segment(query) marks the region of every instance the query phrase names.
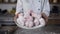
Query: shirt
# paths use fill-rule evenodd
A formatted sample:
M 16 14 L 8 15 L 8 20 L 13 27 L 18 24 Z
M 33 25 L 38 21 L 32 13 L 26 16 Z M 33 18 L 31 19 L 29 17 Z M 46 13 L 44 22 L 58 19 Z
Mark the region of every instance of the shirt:
M 48 15 L 49 17 L 50 9 L 49 0 L 17 0 L 16 13 L 15 14 L 19 13 L 23 13 L 21 12 L 25 13 L 29 10 L 31 10 L 32 9 L 35 13 L 40 14 L 41 14 L 41 12 L 45 13 L 47 17 Z

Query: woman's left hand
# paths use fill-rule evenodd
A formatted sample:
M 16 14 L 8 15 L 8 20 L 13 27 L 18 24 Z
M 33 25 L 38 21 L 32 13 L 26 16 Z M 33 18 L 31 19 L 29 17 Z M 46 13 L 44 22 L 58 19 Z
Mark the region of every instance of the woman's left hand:
M 42 13 L 42 17 L 44 18 L 46 23 L 48 22 L 48 17 L 44 14 L 46 13 Z

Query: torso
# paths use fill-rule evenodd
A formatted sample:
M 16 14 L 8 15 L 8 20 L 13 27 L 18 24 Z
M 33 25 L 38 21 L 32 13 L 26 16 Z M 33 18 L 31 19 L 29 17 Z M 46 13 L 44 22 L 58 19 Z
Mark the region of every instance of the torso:
M 41 10 L 44 0 L 22 0 L 23 4 L 23 8 L 24 12 L 31 10 L 33 10 L 35 13 L 40 14 L 42 9 Z

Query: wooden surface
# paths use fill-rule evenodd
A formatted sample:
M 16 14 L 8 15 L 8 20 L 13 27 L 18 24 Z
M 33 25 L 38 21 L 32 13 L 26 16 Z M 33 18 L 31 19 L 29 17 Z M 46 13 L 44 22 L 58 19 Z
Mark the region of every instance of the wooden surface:
M 48 24 L 60 24 L 60 19 L 49 19 Z
M 53 15 L 55 16 L 52 15 L 49 17 L 48 24 L 60 24 L 60 15 Z

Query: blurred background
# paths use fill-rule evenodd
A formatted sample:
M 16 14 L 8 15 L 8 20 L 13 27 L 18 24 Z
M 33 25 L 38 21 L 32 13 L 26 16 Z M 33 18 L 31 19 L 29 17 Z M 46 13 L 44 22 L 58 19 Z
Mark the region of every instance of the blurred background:
M 14 22 L 13 20 L 15 12 L 16 12 L 16 6 L 17 0 L 0 0 L 0 34 L 14 34 L 11 32 L 13 32 L 18 28 Z M 60 0 L 49 0 L 50 4 L 50 9 L 51 7 L 50 13 L 49 20 L 47 24 L 48 24 L 50 28 L 50 25 L 52 28 L 52 26 L 56 28 L 55 30 L 51 29 L 54 31 L 57 30 L 58 31 L 59 30 L 60 31 Z M 60 33 L 60 32 L 59 32 L 59 33 Z

